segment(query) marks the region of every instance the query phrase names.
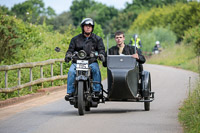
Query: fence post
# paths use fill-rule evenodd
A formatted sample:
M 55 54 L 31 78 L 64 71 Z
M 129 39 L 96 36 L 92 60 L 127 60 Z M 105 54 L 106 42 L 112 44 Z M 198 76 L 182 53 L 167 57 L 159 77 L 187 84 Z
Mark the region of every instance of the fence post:
M 18 72 L 18 85 L 21 85 L 21 69 L 19 67 Z M 19 96 L 19 89 L 18 91 L 18 98 Z
M 51 64 L 51 77 L 53 77 L 53 64 Z M 53 81 L 51 81 L 51 86 L 53 86 Z
M 31 83 L 33 78 L 32 77 L 32 68 L 30 68 L 30 81 Z M 30 86 L 30 90 L 32 93 L 32 86 Z
M 40 66 L 40 77 L 43 78 L 43 66 Z M 43 83 L 41 83 L 41 87 L 43 88 Z
M 60 71 L 61 77 L 63 74 L 63 64 L 64 63 L 60 62 Z
M 8 71 L 5 71 L 5 88 L 8 88 Z M 5 93 L 6 97 L 6 99 L 8 99 L 8 95 L 9 94 Z

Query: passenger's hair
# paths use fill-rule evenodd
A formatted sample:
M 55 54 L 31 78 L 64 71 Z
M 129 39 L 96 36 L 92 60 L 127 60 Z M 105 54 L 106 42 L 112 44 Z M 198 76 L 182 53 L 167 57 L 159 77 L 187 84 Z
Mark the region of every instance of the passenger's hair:
M 120 31 L 116 31 L 115 33 L 115 37 L 118 35 L 123 35 L 123 37 L 125 37 L 124 32 Z

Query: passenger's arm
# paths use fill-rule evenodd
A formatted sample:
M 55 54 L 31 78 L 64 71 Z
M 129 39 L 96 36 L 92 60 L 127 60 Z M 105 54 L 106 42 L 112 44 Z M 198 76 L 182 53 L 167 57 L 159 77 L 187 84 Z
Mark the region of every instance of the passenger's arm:
M 146 60 L 144 56 L 143 57 L 142 53 L 140 49 L 137 49 L 137 52 L 139 59 L 137 59 L 138 62 L 142 64 L 144 64 Z

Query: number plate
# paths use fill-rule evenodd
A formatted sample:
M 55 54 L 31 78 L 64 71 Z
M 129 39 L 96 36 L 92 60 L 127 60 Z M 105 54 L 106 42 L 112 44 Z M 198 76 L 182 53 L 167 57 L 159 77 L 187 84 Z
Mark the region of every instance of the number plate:
M 88 60 L 77 60 L 77 64 L 76 68 L 80 70 L 81 69 L 88 69 Z

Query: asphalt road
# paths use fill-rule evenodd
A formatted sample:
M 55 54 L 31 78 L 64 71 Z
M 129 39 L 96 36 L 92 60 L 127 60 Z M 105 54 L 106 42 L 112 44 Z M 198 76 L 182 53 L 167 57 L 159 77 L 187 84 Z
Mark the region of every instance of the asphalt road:
M 191 84 L 197 79 L 198 75 L 192 72 L 174 68 L 155 65 L 145 65 L 143 69 L 150 71 L 152 79 L 152 90 L 155 91 L 155 100 L 151 104 L 151 111 L 144 111 L 144 103 L 118 102 L 108 102 L 104 104 L 100 104 L 97 108 L 93 108 L 83 116 L 79 116 L 77 110 L 63 99 L 65 91 L 56 92 L 39 98 L 16 105 L 0 109 L 0 133 L 183 133 L 182 128 L 178 121 L 177 115 L 180 107 L 185 97 L 187 97 L 189 89 L 189 77 L 191 77 Z

